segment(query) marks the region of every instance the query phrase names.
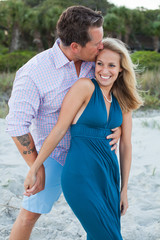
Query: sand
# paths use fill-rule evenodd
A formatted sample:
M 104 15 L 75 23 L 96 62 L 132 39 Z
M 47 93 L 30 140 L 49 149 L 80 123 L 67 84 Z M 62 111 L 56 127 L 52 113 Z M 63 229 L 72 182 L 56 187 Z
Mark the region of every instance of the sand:
M 132 136 L 133 150 L 133 158 L 128 190 L 129 207 L 127 213 L 122 219 L 122 233 L 124 240 L 160 240 L 160 114 L 145 117 L 143 116 L 133 118 L 133 132 Z M 19 211 L 23 194 L 23 184 L 24 178 L 27 172 L 27 168 L 25 163 L 9 135 L 5 131 L 6 125 L 4 119 L 0 119 L 0 201 L 0 240 L 7 240 L 13 224 Z M 50 213 L 42 216 L 37 223 L 32 233 L 31 240 L 85 240 L 86 235 L 80 224 L 65 201 L 62 194 L 60 198 L 56 203 Z

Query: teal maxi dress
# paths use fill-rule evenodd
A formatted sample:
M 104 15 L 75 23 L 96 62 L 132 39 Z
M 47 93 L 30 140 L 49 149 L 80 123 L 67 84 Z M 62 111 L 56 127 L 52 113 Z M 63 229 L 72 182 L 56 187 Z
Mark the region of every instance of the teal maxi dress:
M 95 86 L 94 91 L 88 104 L 84 111 L 78 120 L 77 123 L 71 126 L 71 144 L 62 173 L 61 184 L 62 182 L 62 189 L 66 200 L 81 223 L 87 234 L 87 240 L 122 240 L 120 225 L 120 177 L 118 160 L 115 151 L 111 151 L 111 147 L 109 144 L 109 140 L 106 139 L 106 135 L 111 134 L 111 129 L 120 126 L 122 123 L 122 112 L 117 100 L 113 95 L 110 110 L 109 117 L 107 117 L 107 110 L 101 90 L 97 82 L 93 78 L 92 81 Z

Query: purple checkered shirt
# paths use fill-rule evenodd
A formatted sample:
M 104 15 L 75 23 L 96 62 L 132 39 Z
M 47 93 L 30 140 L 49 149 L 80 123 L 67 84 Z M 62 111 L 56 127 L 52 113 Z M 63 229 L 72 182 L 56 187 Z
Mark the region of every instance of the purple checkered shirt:
M 59 40 L 57 40 L 53 46 L 53 47 L 35 56 L 21 68 L 17 71 L 9 104 L 9 113 L 6 119 L 8 124 L 7 130 L 12 137 L 24 135 L 31 132 L 34 140 L 37 151 L 39 151 L 45 139 L 48 135 L 57 121 L 63 99 L 67 92 L 76 80 L 83 77 L 92 78 L 94 77 L 94 68 L 95 64 L 92 62 L 83 62 L 81 68 L 79 78 L 77 75 L 74 62 L 68 60 L 59 47 Z M 70 132 L 68 130 L 65 136 L 57 146 L 50 156 L 63 165 L 70 145 Z

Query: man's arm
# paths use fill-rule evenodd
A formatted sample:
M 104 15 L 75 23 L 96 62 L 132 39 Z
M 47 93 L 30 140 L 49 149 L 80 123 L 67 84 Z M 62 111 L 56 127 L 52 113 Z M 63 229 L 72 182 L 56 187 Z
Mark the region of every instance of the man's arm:
M 22 156 L 26 162 L 29 167 L 31 167 L 37 156 L 37 154 L 32 136 L 29 132 L 29 128 L 33 119 L 38 115 L 39 105 L 40 107 L 41 98 L 39 90 L 32 78 L 26 72 L 24 67 L 24 72 L 21 70 L 16 73 L 16 75 L 11 96 L 9 103 L 9 113 L 6 118 L 8 127 L 7 126 L 7 131 L 12 137 Z M 42 166 L 38 173 L 37 182 L 39 179 L 39 186 L 36 184 L 37 193 L 44 188 L 44 182 L 45 176 L 44 171 L 44 167 Z M 35 189 L 34 192 L 35 194 Z
M 33 139 L 30 133 L 28 133 L 26 134 L 21 136 L 13 137 L 12 138 L 16 145 L 19 151 L 29 167 L 31 167 L 33 164 L 38 154 L 37 153 Z M 45 183 L 45 172 L 43 164 L 39 169 L 37 173 L 37 178 L 36 183 L 32 189 L 30 189 L 32 192 L 32 194 L 39 192 L 44 189 Z M 27 196 L 30 196 L 30 192 L 26 193 L 28 194 L 24 194 Z
M 37 153 L 33 139 L 30 133 L 26 134 L 21 136 L 13 137 L 12 138 L 16 145 L 19 151 L 29 167 L 31 167 L 37 156 Z

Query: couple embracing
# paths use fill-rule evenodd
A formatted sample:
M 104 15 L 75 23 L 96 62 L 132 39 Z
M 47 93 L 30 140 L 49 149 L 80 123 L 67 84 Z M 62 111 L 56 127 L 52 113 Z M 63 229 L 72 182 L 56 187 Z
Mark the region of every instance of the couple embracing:
M 41 214 L 49 212 L 63 190 L 64 195 L 68 203 L 86 231 L 88 240 L 122 240 L 120 225 L 120 216 L 125 214 L 128 206 L 127 193 L 127 188 L 131 162 L 131 147 L 132 111 L 143 103 L 136 89 L 136 79 L 133 64 L 124 43 L 117 39 L 109 38 L 103 39 L 103 18 L 101 14 L 83 6 L 72 6 L 65 10 L 61 15 L 57 23 L 57 32 L 58 38 L 52 48 L 45 51 L 35 56 L 17 72 L 9 105 L 10 110 L 7 119 L 9 132 L 23 157 L 30 168 L 24 183 L 25 189 L 25 194 L 20 212 L 11 231 L 10 240 L 28 240 L 34 225 Z M 120 168 L 115 150 L 119 137 Z M 34 125 L 33 132 L 29 130 L 32 121 Z

